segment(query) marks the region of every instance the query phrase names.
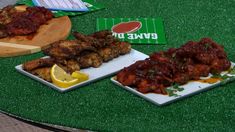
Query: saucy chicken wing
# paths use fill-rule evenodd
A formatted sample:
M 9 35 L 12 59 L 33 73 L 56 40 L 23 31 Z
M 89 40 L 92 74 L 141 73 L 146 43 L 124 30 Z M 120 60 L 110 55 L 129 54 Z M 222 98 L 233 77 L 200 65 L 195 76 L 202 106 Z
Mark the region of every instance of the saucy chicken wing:
M 207 77 L 211 73 L 221 73 L 221 72 L 229 69 L 231 65 L 230 61 L 228 59 L 223 47 L 217 44 L 208 38 L 204 38 L 197 42 L 189 41 L 184 45 L 179 48 L 172 48 L 166 51 L 162 51 L 155 53 L 151 54 L 150 57 L 142 61 L 138 61 L 134 64 L 121 70 L 117 75 L 117 81 L 126 86 L 130 86 L 134 87 L 139 91 L 143 93 L 153 92 L 156 93 L 167 94 L 165 88 L 177 83 L 178 84 L 184 84 L 191 80 L 197 80 L 201 77 Z

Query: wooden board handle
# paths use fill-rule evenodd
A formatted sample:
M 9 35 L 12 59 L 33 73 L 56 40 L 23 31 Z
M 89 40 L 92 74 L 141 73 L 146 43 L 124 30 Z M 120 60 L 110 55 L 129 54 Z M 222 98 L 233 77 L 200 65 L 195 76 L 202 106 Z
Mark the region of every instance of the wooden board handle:
M 35 53 L 41 51 L 41 47 L 37 46 L 27 45 L 20 44 L 8 43 L 4 42 L 0 42 L 0 57 L 5 57 L 14 56 L 26 54 L 26 53 L 29 54 Z
M 18 44 L 8 43 L 4 42 L 0 42 L 0 46 L 7 47 L 17 48 L 22 49 L 26 49 L 31 51 L 31 53 L 35 53 L 36 52 L 41 51 L 41 47 L 37 46 L 28 45 Z

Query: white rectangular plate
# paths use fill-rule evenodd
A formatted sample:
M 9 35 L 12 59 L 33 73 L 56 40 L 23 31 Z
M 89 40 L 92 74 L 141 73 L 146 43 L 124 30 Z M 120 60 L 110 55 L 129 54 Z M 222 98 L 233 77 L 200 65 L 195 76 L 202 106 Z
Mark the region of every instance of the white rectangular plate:
M 126 67 L 134 63 L 139 60 L 143 60 L 147 58 L 148 57 L 147 55 L 133 49 L 132 48 L 131 52 L 125 55 L 119 56 L 118 58 L 114 58 L 114 59 L 106 63 L 103 63 L 100 67 L 96 68 L 90 68 L 82 69 L 81 71 L 86 73 L 89 74 L 89 80 L 83 82 L 67 88 L 61 88 L 57 86 L 52 83 L 46 81 L 26 71 L 22 69 L 22 64 L 15 67 L 17 71 L 18 71 L 23 74 L 44 84 L 52 88 L 61 92 L 65 92 L 85 85 L 111 75 L 114 74 L 125 67 Z
M 134 88 L 132 88 L 128 86 L 124 86 L 116 80 L 115 81 L 115 77 L 112 77 L 111 80 L 113 83 L 143 98 L 159 106 L 168 104 L 173 102 L 184 98 L 190 96 L 194 95 L 199 93 L 213 88 L 214 87 L 221 85 L 221 81 L 219 81 L 215 83 L 211 84 L 207 83 L 201 83 L 197 81 L 191 81 L 184 85 L 178 86 L 184 88 L 184 90 L 179 92 L 177 92 L 175 93 L 180 96 L 174 97 L 176 96 L 171 96 L 153 93 L 150 93 L 144 94 L 138 91 Z M 231 78 L 223 81 L 227 82 L 225 83 L 235 80 L 235 78 Z M 235 64 L 235 63 L 232 63 L 232 68 Z M 227 74 L 230 76 L 235 76 L 235 75 Z M 208 77 L 204 77 L 204 79 L 209 78 L 209 75 Z M 227 72 L 223 72 L 222 75 L 226 73 Z

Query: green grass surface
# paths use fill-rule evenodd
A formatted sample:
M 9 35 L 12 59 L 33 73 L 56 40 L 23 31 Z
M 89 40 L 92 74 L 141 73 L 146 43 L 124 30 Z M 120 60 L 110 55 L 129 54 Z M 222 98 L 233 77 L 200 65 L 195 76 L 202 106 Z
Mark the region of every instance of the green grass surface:
M 235 131 L 235 83 L 230 83 L 174 103 L 167 106 L 159 107 L 152 104 L 118 87 L 110 82 L 110 77 L 64 94 L 59 93 L 54 90 L 17 72 L 14 68 L 17 65 L 29 60 L 42 57 L 43 53 L 38 53 L 31 55 L 0 59 L 0 110 L 28 119 L 36 121 L 92 130 L 105 131 L 194 131 Z M 189 40 L 198 40 L 203 37 L 210 37 L 217 42 L 223 45 L 231 61 L 235 61 L 235 28 L 234 24 L 235 20 L 235 0 L 189 0 L 185 1 L 179 0 L 117 0 L 113 1 L 101 0 L 95 0 L 107 7 L 107 9 L 71 18 L 73 25 L 73 31 L 77 31 L 85 33 L 91 33 L 95 31 L 96 18 L 107 17 L 163 17 L 165 29 L 168 45 L 156 45 L 152 46 L 144 45 L 134 45 L 133 48 L 145 53 L 149 54 L 155 51 L 165 50 L 171 47 L 178 47 Z

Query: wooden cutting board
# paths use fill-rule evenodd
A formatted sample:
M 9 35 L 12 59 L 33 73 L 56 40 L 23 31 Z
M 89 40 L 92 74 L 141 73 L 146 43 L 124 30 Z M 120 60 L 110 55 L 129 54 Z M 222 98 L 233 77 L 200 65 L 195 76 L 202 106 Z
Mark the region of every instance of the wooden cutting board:
M 9 57 L 23 55 L 35 53 L 40 51 L 48 46 L 52 43 L 57 41 L 66 39 L 68 36 L 70 32 L 71 28 L 71 23 L 70 18 L 66 16 L 58 18 L 54 18 L 47 22 L 47 24 L 42 25 L 36 33 L 32 35 L 24 36 L 7 37 L 7 38 L 0 39 L 0 57 Z

